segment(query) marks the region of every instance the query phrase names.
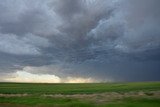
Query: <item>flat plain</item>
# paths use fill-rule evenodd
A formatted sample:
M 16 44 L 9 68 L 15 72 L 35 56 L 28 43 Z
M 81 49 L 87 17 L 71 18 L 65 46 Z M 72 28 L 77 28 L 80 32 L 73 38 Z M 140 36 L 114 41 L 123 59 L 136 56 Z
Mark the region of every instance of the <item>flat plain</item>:
M 64 83 L 58 84 L 36 83 L 0 83 L 0 107 L 160 107 L 160 82 L 136 82 L 132 83 L 84 83 L 72 84 Z

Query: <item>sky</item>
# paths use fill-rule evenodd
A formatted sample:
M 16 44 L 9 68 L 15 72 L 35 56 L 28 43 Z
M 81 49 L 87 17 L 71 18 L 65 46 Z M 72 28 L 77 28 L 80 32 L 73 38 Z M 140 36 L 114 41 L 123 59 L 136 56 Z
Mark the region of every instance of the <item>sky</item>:
M 0 0 L 0 82 L 31 82 L 54 83 L 76 83 L 105 82 L 155 81 L 160 81 L 160 4 L 160 0 Z

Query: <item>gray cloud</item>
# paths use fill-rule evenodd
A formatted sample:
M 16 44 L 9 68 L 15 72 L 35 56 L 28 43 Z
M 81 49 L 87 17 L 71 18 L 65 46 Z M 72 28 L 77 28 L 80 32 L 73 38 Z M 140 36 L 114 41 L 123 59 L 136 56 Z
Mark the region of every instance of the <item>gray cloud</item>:
M 158 0 L 152 0 L 154 1 L 148 0 L 147 1 L 147 3 L 145 0 L 137 1 L 138 0 L 132 1 L 123 1 L 128 5 L 124 6 L 122 4 L 121 12 L 120 10 L 121 17 L 123 14 L 123 17 L 122 17 L 125 22 L 126 30 L 124 36 L 121 38 L 120 42 L 121 42 L 119 46 L 118 47 L 122 48 L 127 51 L 140 51 L 149 50 L 155 48 L 159 48 L 160 44 L 159 40 L 160 40 L 159 36 L 160 32 L 160 22 L 159 18 L 160 18 L 159 12 L 160 8 L 159 8 L 158 4 L 160 4 Z
M 0 4 L 1 9 L 0 14 L 1 14 L 0 18 L 1 30 L 2 33 L 13 33 L 17 35 L 22 35 L 28 33 L 32 33 L 43 36 L 47 36 L 51 34 L 53 34 L 53 32 L 57 32 L 56 27 L 60 22 L 58 21 L 59 19 L 55 12 L 51 10 L 49 6 L 48 7 L 49 0 L 45 1 L 41 0 L 37 0 L 33 2 L 32 0 L 25 0 L 21 1 L 17 0 L 5 0 L 7 1 L 2 1 L 4 2 Z
M 0 34 L 0 51 L 3 52 L 9 53 L 11 54 L 26 55 L 39 55 L 40 53 L 40 49 L 37 47 L 45 47 L 49 46 L 49 44 L 48 40 L 45 39 L 38 36 L 34 36 L 33 34 L 28 34 L 21 38 L 16 36 L 17 35 L 11 34 Z
M 33 68 L 26 71 L 28 72 L 40 74 L 55 74 L 62 78 L 69 77 L 93 77 L 97 79 L 108 80 L 122 81 L 159 80 L 160 51 L 160 13 L 159 0 L 112 0 L 114 1 L 106 0 L 44 0 L 7 0 L 0 3 L 0 63 L 1 73 L 12 73 L 19 69 L 24 70 L 28 67 Z

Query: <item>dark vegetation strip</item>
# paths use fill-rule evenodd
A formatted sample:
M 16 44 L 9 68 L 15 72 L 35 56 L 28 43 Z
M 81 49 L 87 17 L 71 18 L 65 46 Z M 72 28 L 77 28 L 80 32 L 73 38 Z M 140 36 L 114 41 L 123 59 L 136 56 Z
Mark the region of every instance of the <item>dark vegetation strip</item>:
M 138 91 L 153 91 L 160 90 L 160 82 L 141 82 L 139 83 L 94 83 L 76 84 L 50 84 L 32 83 L 0 83 L 0 94 L 90 94 L 95 93 L 112 92 L 121 92 Z

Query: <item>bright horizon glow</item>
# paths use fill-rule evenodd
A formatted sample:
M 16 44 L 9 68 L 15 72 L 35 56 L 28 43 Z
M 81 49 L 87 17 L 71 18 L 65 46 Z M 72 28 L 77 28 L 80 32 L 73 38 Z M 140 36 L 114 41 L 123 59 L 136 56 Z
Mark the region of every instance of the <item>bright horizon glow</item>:
M 15 75 L 17 75 L 13 78 L 9 78 L 5 79 L 5 81 L 14 82 L 27 82 L 42 83 L 59 83 L 61 81 L 60 78 L 54 75 L 47 75 L 49 74 L 41 75 L 33 74 L 23 71 L 17 71 Z
M 18 71 L 14 74 L 16 75 L 13 77 L 8 78 L 4 79 L 4 81 L 9 82 L 17 82 L 32 83 L 90 83 L 97 82 L 97 81 L 91 78 L 74 77 L 71 77 L 61 78 L 55 75 L 45 74 L 34 74 L 24 71 Z

